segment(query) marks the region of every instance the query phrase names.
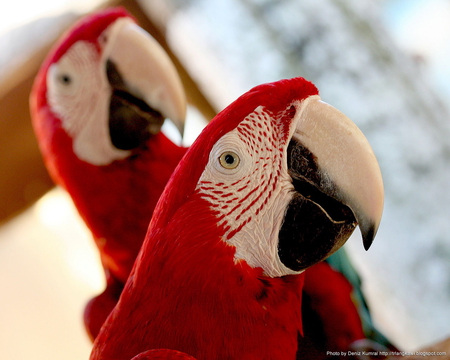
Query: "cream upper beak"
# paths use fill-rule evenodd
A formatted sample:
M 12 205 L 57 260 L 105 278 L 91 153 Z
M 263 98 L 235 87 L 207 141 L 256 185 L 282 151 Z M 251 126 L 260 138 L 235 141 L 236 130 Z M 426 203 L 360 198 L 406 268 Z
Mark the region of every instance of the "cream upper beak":
M 166 118 L 170 119 L 177 127 L 183 136 L 184 122 L 186 111 L 186 98 L 182 84 L 174 65 L 167 54 L 155 39 L 128 18 L 120 18 L 103 33 L 107 39 L 103 54 L 104 60 L 111 60 L 116 66 L 133 95 L 140 97 L 152 108 L 158 111 Z
M 359 225 L 363 238 L 364 246 L 366 250 L 370 247 L 380 224 L 384 201 L 384 192 L 381 172 L 373 151 L 368 141 L 361 131 L 351 120 L 338 110 L 323 101 L 317 95 L 306 99 L 301 103 L 299 117 L 293 137 L 298 140 L 316 156 L 319 169 L 324 180 L 320 185 L 320 190 L 340 201 L 351 209 Z

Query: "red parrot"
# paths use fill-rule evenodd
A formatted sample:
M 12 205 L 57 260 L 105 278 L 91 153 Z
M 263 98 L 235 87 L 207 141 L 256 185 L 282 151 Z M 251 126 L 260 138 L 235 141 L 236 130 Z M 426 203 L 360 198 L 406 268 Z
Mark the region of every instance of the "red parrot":
M 75 24 L 55 45 L 44 62 L 36 78 L 30 98 L 31 112 L 35 131 L 45 163 L 54 181 L 68 191 L 83 219 L 93 234 L 107 278 L 107 287 L 105 292 L 91 301 L 85 310 L 85 321 L 88 332 L 94 338 L 119 297 L 143 241 L 154 208 L 171 174 L 186 150 L 172 143 L 160 130 L 166 117 L 181 127 L 184 120 L 186 105 L 185 95 L 178 75 L 168 56 L 156 41 L 138 26 L 133 18 L 123 8 L 112 8 L 86 16 Z
M 255 87 L 219 113 L 204 130 L 180 162 L 157 204 L 143 245 L 118 303 L 106 321 L 94 343 L 91 360 L 129 360 L 152 349 L 166 348 L 184 352 L 199 360 L 216 359 L 258 359 L 283 360 L 304 358 L 303 347 L 301 305 L 304 270 L 324 259 L 343 245 L 358 224 L 367 250 L 371 245 L 380 221 L 383 204 L 383 188 L 379 166 L 367 140 L 354 123 L 333 107 L 321 101 L 315 86 L 301 77 Z

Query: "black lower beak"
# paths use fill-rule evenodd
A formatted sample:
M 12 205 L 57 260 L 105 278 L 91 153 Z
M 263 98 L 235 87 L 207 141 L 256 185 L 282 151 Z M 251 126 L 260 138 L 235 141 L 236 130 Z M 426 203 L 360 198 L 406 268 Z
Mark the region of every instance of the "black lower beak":
M 295 190 L 286 212 L 283 224 L 279 233 L 278 253 L 281 261 L 285 266 L 294 271 L 301 271 L 328 257 L 343 245 L 357 226 L 357 222 L 353 213 L 350 208 L 320 190 L 324 182 L 318 169 L 314 155 L 300 143 L 292 139 L 288 147 L 288 168 Z
M 116 148 L 124 150 L 130 150 L 139 147 L 149 139 L 151 135 L 159 132 L 164 122 L 164 117 L 157 111 L 148 106 L 147 102 L 132 94 L 129 90 L 113 62 L 107 60 L 107 77 L 113 89 L 110 102 L 109 113 L 109 130 L 112 143 Z

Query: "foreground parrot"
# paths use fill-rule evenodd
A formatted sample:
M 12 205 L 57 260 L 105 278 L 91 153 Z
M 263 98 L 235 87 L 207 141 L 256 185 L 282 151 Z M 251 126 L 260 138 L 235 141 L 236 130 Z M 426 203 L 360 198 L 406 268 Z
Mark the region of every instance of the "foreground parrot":
M 54 181 L 69 192 L 81 216 L 93 234 L 107 278 L 107 289 L 87 305 L 85 312 L 85 322 L 88 333 L 94 338 L 119 297 L 143 241 L 154 208 L 171 174 L 186 150 L 172 143 L 160 130 L 166 117 L 182 128 L 186 109 L 185 94 L 175 68 L 159 44 L 137 25 L 132 17 L 123 8 L 113 8 L 91 14 L 77 22 L 59 41 L 47 57 L 36 78 L 30 98 L 33 125 L 45 163 Z
M 243 95 L 217 115 L 201 134 L 180 162 L 158 202 L 143 245 L 118 303 L 105 323 L 94 343 L 91 360 L 129 360 L 152 349 L 171 349 L 184 352 L 199 360 L 216 359 L 259 359 L 282 360 L 308 358 L 303 346 L 301 306 L 304 270 L 324 259 L 342 246 L 358 224 L 362 234 L 365 248 L 369 249 L 379 225 L 383 204 L 383 187 L 378 164 L 368 142 L 358 128 L 342 113 L 320 100 L 316 87 L 301 77 L 255 87 Z

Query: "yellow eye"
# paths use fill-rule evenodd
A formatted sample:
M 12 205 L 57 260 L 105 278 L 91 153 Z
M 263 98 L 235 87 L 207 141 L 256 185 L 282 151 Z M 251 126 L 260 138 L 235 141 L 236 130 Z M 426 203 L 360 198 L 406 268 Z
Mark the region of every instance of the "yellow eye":
M 239 156 L 235 153 L 231 151 L 227 151 L 227 152 L 222 153 L 219 158 L 219 159 L 221 166 L 227 169 L 234 169 L 239 165 L 240 161 L 240 160 Z

